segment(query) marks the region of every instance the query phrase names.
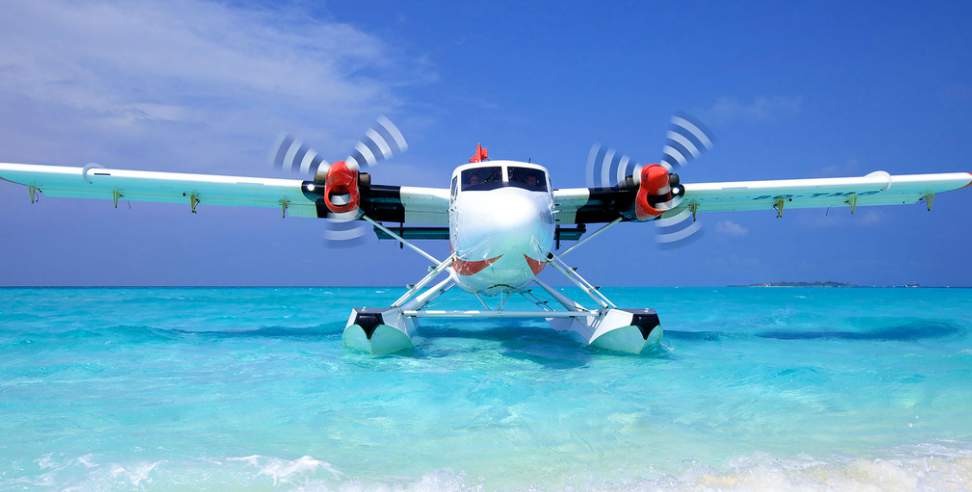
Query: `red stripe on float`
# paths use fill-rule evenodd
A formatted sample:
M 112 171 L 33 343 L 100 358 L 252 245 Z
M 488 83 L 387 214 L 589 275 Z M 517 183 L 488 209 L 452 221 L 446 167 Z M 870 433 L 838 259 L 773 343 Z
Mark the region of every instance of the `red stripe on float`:
M 457 274 L 469 276 L 480 272 L 498 260 L 502 255 L 490 259 L 480 260 L 472 260 L 472 261 L 455 258 L 453 260 L 452 268 Z
M 540 261 L 534 259 L 524 254 L 524 257 L 534 275 L 538 274 L 543 270 L 547 263 Z

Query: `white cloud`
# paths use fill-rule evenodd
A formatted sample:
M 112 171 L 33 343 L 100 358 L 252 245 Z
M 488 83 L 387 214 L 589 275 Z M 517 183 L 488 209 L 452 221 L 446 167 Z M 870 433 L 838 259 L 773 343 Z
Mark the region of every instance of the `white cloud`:
M 883 222 L 884 218 L 884 215 L 877 211 L 871 210 L 867 210 L 862 213 L 860 219 L 862 224 L 870 226 L 877 225 Z
M 284 129 L 302 133 L 322 151 L 340 153 L 379 113 L 392 111 L 401 104 L 391 89 L 397 84 L 420 77 L 379 39 L 347 24 L 311 17 L 301 10 L 244 8 L 229 4 L 190 0 L 151 3 L 103 1 L 80 3 L 57 0 L 41 2 L 7 2 L 0 20 L 0 102 L 6 109 L 0 119 L 0 140 L 9 153 L 43 159 L 74 162 L 78 159 L 134 160 L 128 166 L 156 167 L 163 161 L 169 168 L 210 166 L 229 171 L 244 163 L 264 165 L 275 136 Z
M 716 231 L 724 235 L 734 237 L 742 237 L 748 235 L 749 231 L 747 228 L 735 222 L 728 220 L 722 220 L 716 224 Z
M 802 97 L 788 96 L 758 96 L 749 101 L 743 101 L 737 98 L 723 97 L 716 100 L 714 104 L 703 112 L 705 120 L 722 123 L 741 121 L 756 122 L 771 121 L 780 117 L 797 114 L 802 110 L 803 101 Z

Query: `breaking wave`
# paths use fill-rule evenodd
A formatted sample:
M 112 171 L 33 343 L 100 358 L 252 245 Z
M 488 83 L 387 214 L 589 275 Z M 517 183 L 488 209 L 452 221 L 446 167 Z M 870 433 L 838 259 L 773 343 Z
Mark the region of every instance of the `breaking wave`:
M 676 473 L 653 473 L 625 478 L 612 473 L 584 473 L 577 477 L 505 476 L 497 470 L 490 476 L 470 478 L 471 474 L 447 470 L 430 471 L 415 477 L 377 479 L 350 475 L 325 460 L 310 456 L 288 459 L 258 455 L 195 460 L 183 462 L 142 460 L 129 463 L 100 463 L 92 453 L 64 460 L 49 453 L 33 461 L 34 474 L 11 478 L 0 477 L 0 488 L 57 488 L 65 490 L 109 490 L 194 488 L 323 491 L 466 491 L 490 489 L 547 490 L 575 489 L 582 490 L 710 490 L 733 491 L 755 490 L 780 491 L 884 491 L 969 490 L 972 486 L 972 449 L 951 448 L 938 445 L 918 445 L 891 451 L 881 458 L 846 457 L 823 460 L 809 456 L 781 459 L 762 454 L 738 458 L 721 467 L 693 464 Z

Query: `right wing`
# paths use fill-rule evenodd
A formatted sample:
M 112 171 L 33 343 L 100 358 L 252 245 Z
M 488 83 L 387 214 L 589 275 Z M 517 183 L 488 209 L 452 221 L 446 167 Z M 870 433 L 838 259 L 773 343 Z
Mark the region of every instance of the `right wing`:
M 181 203 L 193 209 L 210 205 L 263 207 L 280 209 L 284 215 L 325 218 L 329 213 L 323 202 L 323 186 L 310 181 L 284 179 L 110 169 L 95 167 L 72 167 L 7 163 L 0 163 L 0 179 L 27 187 L 32 201 L 39 194 L 44 196 L 114 200 L 122 200 L 173 203 Z M 367 185 L 361 187 L 361 210 L 374 220 L 400 223 L 438 225 L 448 224 L 449 189 L 378 185 Z

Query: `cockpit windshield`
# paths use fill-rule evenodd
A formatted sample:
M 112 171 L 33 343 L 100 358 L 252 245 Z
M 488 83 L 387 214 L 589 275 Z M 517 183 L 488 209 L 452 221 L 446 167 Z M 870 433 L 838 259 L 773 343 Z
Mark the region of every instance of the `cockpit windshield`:
M 502 168 L 498 166 L 473 168 L 462 171 L 462 191 L 483 191 L 496 189 L 504 186 L 502 174 Z
M 539 191 L 543 192 L 547 191 L 547 185 L 545 172 L 539 169 L 520 167 L 516 167 L 508 166 L 509 186 L 518 187 L 533 191 Z

